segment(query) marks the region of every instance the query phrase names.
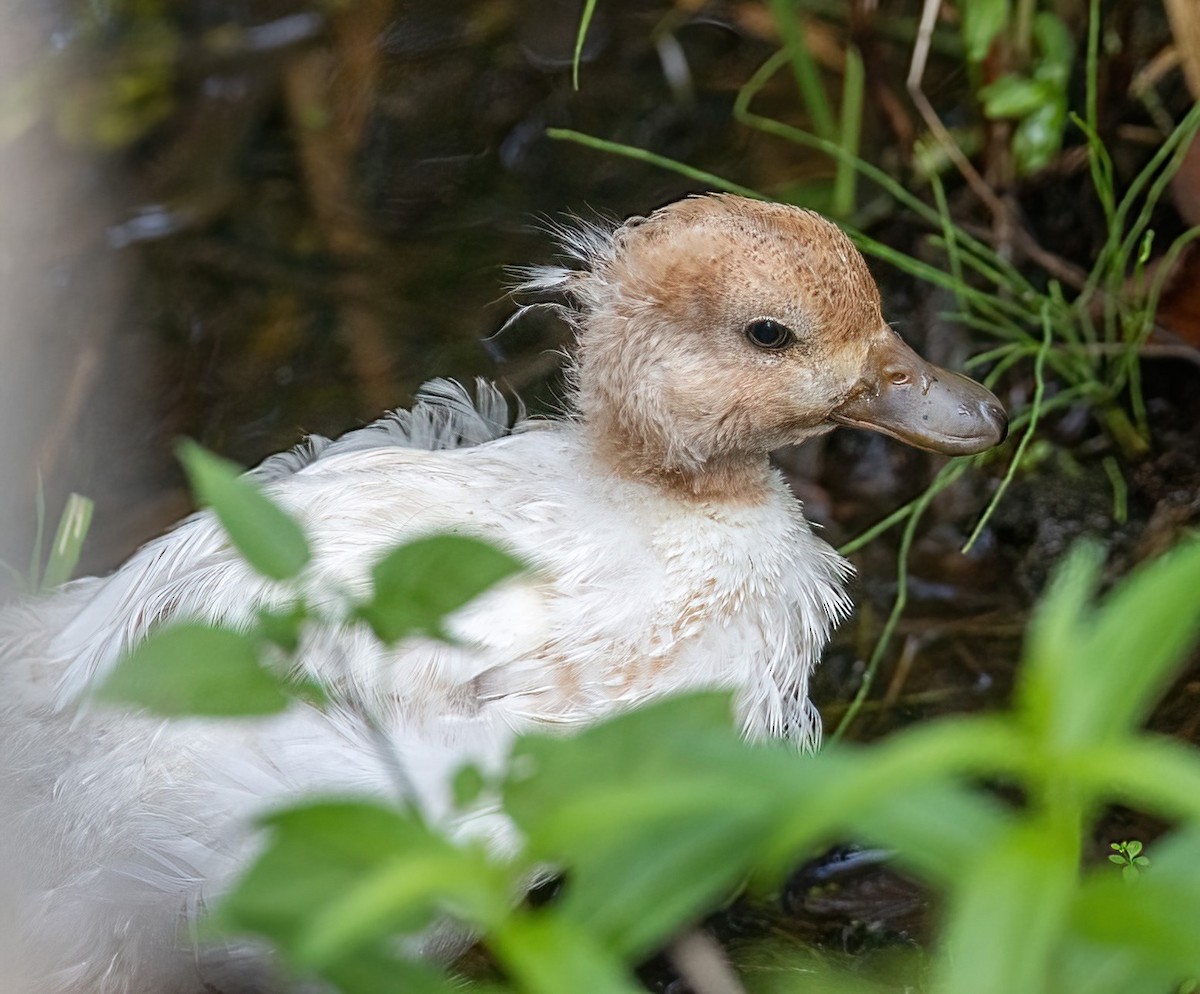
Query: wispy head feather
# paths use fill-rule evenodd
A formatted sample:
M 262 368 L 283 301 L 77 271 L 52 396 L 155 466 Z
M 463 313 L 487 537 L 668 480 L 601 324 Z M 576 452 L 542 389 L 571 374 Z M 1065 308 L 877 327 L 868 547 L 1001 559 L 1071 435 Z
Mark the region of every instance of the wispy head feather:
M 540 227 L 558 243 L 565 264 L 513 267 L 507 272 L 515 279 L 509 290 L 516 296 L 530 295 L 541 299 L 520 303 L 518 309 L 504 325 L 509 326 L 532 308 L 554 307 L 563 319 L 577 326 L 582 312 L 586 311 L 593 298 L 591 290 L 596 281 L 603 281 L 602 272 L 613 259 L 618 243 L 616 236 L 622 225 L 617 219 L 598 217 L 593 221 L 569 214 L 563 218 L 542 217 Z M 561 296 L 563 300 L 544 300 L 545 295 Z

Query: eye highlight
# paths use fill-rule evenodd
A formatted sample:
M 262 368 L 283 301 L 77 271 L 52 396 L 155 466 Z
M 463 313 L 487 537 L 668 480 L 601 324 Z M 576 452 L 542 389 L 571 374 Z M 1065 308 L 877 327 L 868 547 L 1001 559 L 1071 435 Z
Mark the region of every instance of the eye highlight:
M 787 326 L 773 319 L 765 318 L 750 322 L 745 330 L 746 337 L 753 345 L 766 350 L 779 350 L 791 344 L 794 340 L 794 334 Z

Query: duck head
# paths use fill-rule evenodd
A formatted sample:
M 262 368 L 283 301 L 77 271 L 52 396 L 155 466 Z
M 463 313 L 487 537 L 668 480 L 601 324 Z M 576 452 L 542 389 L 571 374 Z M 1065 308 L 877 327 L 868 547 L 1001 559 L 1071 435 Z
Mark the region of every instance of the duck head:
M 1004 440 L 1008 419 L 996 396 L 975 381 L 925 362 L 883 320 L 878 289 L 860 253 L 835 225 L 810 211 L 723 194 L 688 198 L 615 229 L 587 228 L 566 233 L 566 246 L 581 268 L 533 270 L 525 288 L 564 291 L 579 340 L 573 373 L 576 403 L 598 452 L 618 473 L 653 480 L 702 497 L 751 488 L 765 477 L 768 451 L 847 425 L 878 431 L 920 448 L 953 455 L 980 453 Z

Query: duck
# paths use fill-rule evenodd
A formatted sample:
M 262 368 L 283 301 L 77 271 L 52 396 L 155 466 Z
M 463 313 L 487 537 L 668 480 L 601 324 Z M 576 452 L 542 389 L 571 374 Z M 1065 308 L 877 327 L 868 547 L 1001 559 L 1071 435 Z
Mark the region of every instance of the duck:
M 922 360 L 883 319 L 879 291 L 861 254 L 837 225 L 806 209 L 724 194 L 694 195 L 620 224 L 574 223 L 561 229 L 562 262 L 521 271 L 518 299 L 551 302 L 572 329 L 567 412 L 552 418 L 517 417 L 493 384 L 428 383 L 412 406 L 334 440 L 313 437 L 250 471 L 265 492 L 303 524 L 314 554 L 299 581 L 307 601 L 335 610 L 368 590 L 371 567 L 390 549 L 415 537 L 450 532 L 486 539 L 528 564 L 527 573 L 488 592 L 452 617 L 453 643 L 413 637 L 387 648 L 360 624 L 314 626 L 304 632 L 293 665 L 334 690 L 331 705 L 297 701 L 280 715 L 240 720 L 174 719 L 97 706 L 91 692 L 148 633 L 179 619 L 238 625 L 285 601 L 280 585 L 255 574 L 234 550 L 211 511 L 202 510 L 146 545 L 109 576 L 76 580 L 47 597 L 9 605 L 0 615 L 0 903 L 19 935 L 9 975 L 29 994 L 188 994 L 270 989 L 270 963 L 260 949 L 234 941 L 191 944 L 189 926 L 229 888 L 262 845 L 255 824 L 264 813 L 312 792 L 394 797 L 395 782 L 377 747 L 377 729 L 406 768 L 409 800 L 449 833 L 480 833 L 504 842 L 505 825 L 494 813 L 466 818 L 451 805 L 449 779 L 464 762 L 497 765 L 522 731 L 574 729 L 663 695 L 713 687 L 730 692 L 745 734 L 815 746 L 821 727 L 807 685 L 833 627 L 847 615 L 849 564 L 817 535 L 768 454 L 844 426 L 870 429 L 933 452 L 965 456 L 1000 444 L 1008 426 L 1003 406 L 982 384 Z

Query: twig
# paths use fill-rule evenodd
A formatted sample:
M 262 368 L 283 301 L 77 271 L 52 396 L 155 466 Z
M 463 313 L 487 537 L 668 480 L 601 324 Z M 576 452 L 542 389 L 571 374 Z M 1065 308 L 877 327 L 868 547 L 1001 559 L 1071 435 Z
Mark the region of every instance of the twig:
M 672 943 L 668 951 L 671 961 L 694 994 L 745 994 L 745 988 L 732 968 L 719 944 L 706 932 L 700 929 L 695 929 L 683 935 Z
M 906 85 L 907 89 L 925 124 L 976 195 L 989 209 L 997 226 L 996 241 L 1014 245 L 1031 260 L 1062 282 L 1079 290 L 1084 286 L 1086 275 L 1057 256 L 1044 249 L 1016 219 L 1010 209 L 975 168 L 946 128 L 925 94 L 922 85 L 936 19 L 941 6 L 940 0 L 924 0 L 923 8 Z

